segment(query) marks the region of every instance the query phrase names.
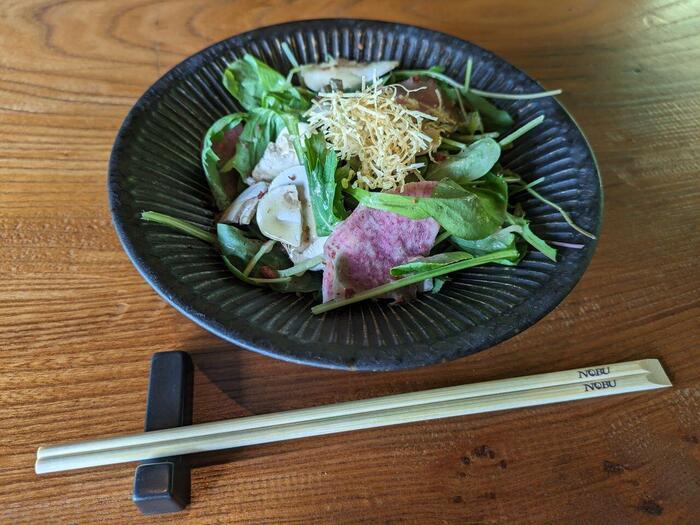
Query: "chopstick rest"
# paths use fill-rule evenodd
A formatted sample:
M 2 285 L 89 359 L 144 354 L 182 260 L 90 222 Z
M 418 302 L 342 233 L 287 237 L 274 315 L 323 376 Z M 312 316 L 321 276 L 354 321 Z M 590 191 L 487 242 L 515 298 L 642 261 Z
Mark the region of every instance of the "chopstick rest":
M 193 367 L 189 354 L 179 351 L 156 353 L 152 356 L 147 401 L 144 430 L 149 432 L 190 425 L 192 421 Z M 177 455 L 171 457 L 148 460 L 137 466 L 135 473 L 132 500 L 143 514 L 157 514 L 181 511 L 189 504 L 191 485 L 190 465 L 186 456 Z
M 170 456 L 204 452 L 313 436 L 509 409 L 534 406 L 670 387 L 671 383 L 657 359 L 634 361 L 456 386 L 255 416 L 145 433 L 127 435 L 38 448 L 35 470 L 38 474 Z

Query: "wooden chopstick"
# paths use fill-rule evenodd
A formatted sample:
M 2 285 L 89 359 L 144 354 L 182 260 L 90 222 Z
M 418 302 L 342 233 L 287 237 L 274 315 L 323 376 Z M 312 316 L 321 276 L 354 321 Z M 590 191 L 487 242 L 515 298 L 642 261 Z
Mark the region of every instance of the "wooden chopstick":
M 45 473 L 216 450 L 333 433 L 513 408 L 523 407 L 667 387 L 671 384 L 657 359 L 637 361 L 485 382 L 290 411 L 157 431 L 40 448 L 37 452 L 36 473 Z
M 533 388 L 584 382 L 598 377 L 615 378 L 627 375 L 648 374 L 657 361 L 652 362 L 642 361 L 627 362 L 513 378 L 393 395 L 370 399 L 347 402 L 271 414 L 267 414 L 152 432 L 134 434 L 39 448 L 37 454 L 39 458 L 130 446 L 135 444 L 156 443 L 164 439 L 165 433 L 172 439 L 210 435 L 217 433 L 266 427 L 324 418 L 424 404 L 424 403 L 466 398 L 482 395 L 525 390 Z

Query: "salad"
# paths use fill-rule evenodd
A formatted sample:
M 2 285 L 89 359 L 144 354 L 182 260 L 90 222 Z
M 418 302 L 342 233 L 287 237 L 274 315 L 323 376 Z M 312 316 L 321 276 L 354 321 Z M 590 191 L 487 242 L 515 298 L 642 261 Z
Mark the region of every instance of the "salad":
M 543 179 L 528 182 L 499 163 L 502 152 L 545 119 L 542 115 L 514 129 L 512 116 L 490 103 L 488 98 L 534 98 L 559 94 L 560 90 L 523 95 L 482 92 L 470 86 L 472 63 L 469 59 L 462 83 L 446 76 L 441 65 L 422 70 L 401 70 L 395 61 L 363 63 L 328 57 L 326 63 L 299 65 L 288 45 L 282 45 L 292 68 L 286 76 L 248 54 L 228 65 L 221 82 L 243 111 L 227 115 L 214 122 L 202 140 L 201 163 L 217 210 L 215 230 L 207 231 L 192 223 L 154 211 L 143 211 L 142 219 L 174 228 L 217 247 L 227 267 L 238 280 L 282 292 L 317 294 L 321 302 L 311 309 L 317 314 L 367 299 L 407 300 L 421 293 L 438 293 L 452 272 L 484 264 L 516 265 L 531 248 L 556 261 L 557 249 L 537 236 L 520 206 L 511 202 L 512 195 L 525 191 L 558 210 L 571 227 L 589 238 L 594 236 L 577 226 L 562 208 L 542 197 L 535 188 Z M 579 248 L 583 245 L 559 243 L 560 247 Z

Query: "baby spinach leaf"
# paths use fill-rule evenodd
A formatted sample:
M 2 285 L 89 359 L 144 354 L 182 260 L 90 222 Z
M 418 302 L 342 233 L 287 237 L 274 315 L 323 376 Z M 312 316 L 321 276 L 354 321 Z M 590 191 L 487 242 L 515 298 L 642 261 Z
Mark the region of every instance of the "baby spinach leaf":
M 449 178 L 459 184 L 464 184 L 482 177 L 488 173 L 498 161 L 501 153 L 501 149 L 498 143 L 491 138 L 485 138 L 476 141 L 454 155 L 450 156 L 444 161 L 432 163 L 428 166 L 427 176 L 428 180 L 440 180 L 444 178 Z
M 544 254 L 548 258 L 556 262 L 556 258 L 557 250 L 548 245 L 544 240 L 539 237 L 530 229 L 528 220 L 524 217 L 518 216 L 508 213 L 506 218 L 509 224 L 516 225 L 521 228 L 521 235 L 525 241 L 526 241 L 537 250 Z
M 345 201 L 342 193 L 343 181 L 347 181 L 344 183 L 347 185 L 350 179 L 351 167 L 346 164 L 336 169 L 335 174 L 335 182 L 336 182 L 334 199 L 333 204 L 334 215 L 341 220 L 347 217 L 349 214 L 345 207 Z
M 348 214 L 345 208 L 340 183 L 342 179 L 348 176 L 350 167 L 346 166 L 337 169 L 338 159 L 334 151 L 328 147 L 324 138 L 320 133 L 316 133 L 304 139 L 305 147 L 302 147 L 298 129 L 299 119 L 294 115 L 286 114 L 282 117 L 289 132 L 297 155 L 303 162 L 307 175 L 312 210 L 314 215 L 317 235 L 322 236 L 329 235 L 337 223 L 346 218 Z
M 413 273 L 418 271 L 431 270 L 453 263 L 473 258 L 472 254 L 465 252 L 447 252 L 425 257 L 420 257 L 401 265 L 391 268 L 390 274 L 395 277 Z
M 288 131 L 293 145 L 298 158 L 304 160 L 304 149 L 303 149 L 299 133 L 299 117 L 296 115 L 288 113 L 283 113 L 280 115 Z
M 219 245 L 222 253 L 231 260 L 242 272 L 248 263 L 260 250 L 264 242 L 256 238 L 248 237 L 244 231 L 232 225 L 220 223 L 217 226 L 217 233 Z M 274 270 L 277 270 L 291 266 L 291 262 L 278 244 L 272 250 L 261 256 L 258 264 L 251 274 L 254 276 L 258 276 L 261 266 L 266 266 Z
M 472 135 L 479 133 L 484 133 L 484 127 L 483 122 L 481 116 L 479 112 L 475 110 L 468 113 L 466 122 L 465 123 L 465 127 L 467 132 Z M 497 132 L 494 133 L 497 134 Z
M 248 284 L 261 285 L 266 285 L 277 291 L 284 292 L 298 292 L 302 293 L 319 291 L 321 286 L 321 275 L 317 272 L 307 272 L 302 275 L 290 276 L 279 276 L 278 271 L 292 267 L 292 264 L 283 248 L 278 243 L 268 252 L 262 255 L 249 276 L 245 276 L 243 271 L 252 258 L 258 253 L 264 242 L 258 239 L 247 237 L 244 231 L 231 225 L 223 224 L 217 224 L 217 232 L 219 244 L 227 266 L 237 277 Z M 235 272 L 231 267 L 235 268 Z
M 495 232 L 501 225 L 505 218 L 507 202 L 507 184 L 499 177 L 492 174 L 487 174 L 478 186 L 474 185 L 463 187 L 447 178 L 438 183 L 430 198 L 420 199 L 419 207 L 425 210 L 442 225 L 444 229 L 457 236 L 467 239 L 478 239 L 483 238 Z
M 501 177 L 489 173 L 478 185 L 463 187 L 449 179 L 443 179 L 436 186 L 430 197 L 415 197 L 389 193 L 371 192 L 357 188 L 348 188 L 347 192 L 365 206 L 392 212 L 413 219 L 433 218 L 446 230 L 453 235 L 467 239 L 480 239 L 492 234 L 500 227 L 505 218 L 507 202 L 507 185 Z
M 289 277 L 287 281 L 276 283 L 271 283 L 270 286 L 273 290 L 283 293 L 309 293 L 318 292 L 321 290 L 322 282 L 322 272 L 317 272 L 307 272 L 301 275 Z
M 222 81 L 226 88 L 247 111 L 259 107 L 275 109 L 282 111 L 302 111 L 308 108 L 311 101 L 296 88 L 281 74 L 269 66 L 247 53 L 246 55 L 230 64 L 224 72 Z
M 467 251 L 475 256 L 480 256 L 503 250 L 517 250 L 519 255 L 511 259 L 506 259 L 496 262 L 506 265 L 516 265 L 524 254 L 524 249 L 521 249 L 517 238 L 513 230 L 506 228 L 500 230 L 485 238 L 477 240 L 469 240 L 451 236 L 450 241 L 462 250 Z
M 261 248 L 265 243 L 259 239 L 247 237 L 244 231 L 228 224 L 217 224 L 217 236 L 189 222 L 161 213 L 150 211 L 142 212 L 141 218 L 147 221 L 154 222 L 171 228 L 219 247 L 222 254 L 225 265 L 239 280 L 255 286 L 268 286 L 276 291 L 285 292 L 297 292 L 301 293 L 316 292 L 321 289 L 321 272 L 307 272 L 301 275 L 289 276 L 279 276 L 277 270 L 291 268 L 291 262 L 282 248 L 278 244 L 270 251 L 260 254 Z M 250 276 L 245 274 L 246 266 L 258 255 L 259 261 L 254 266 Z
M 496 107 L 486 99 L 470 91 L 461 90 L 461 94 L 463 95 L 467 102 L 473 109 L 478 111 L 485 126 L 491 129 L 503 130 L 513 125 L 515 120 L 505 111 Z
M 305 139 L 304 159 L 308 180 L 311 204 L 315 219 L 317 236 L 329 236 L 335 225 L 347 216 L 342 199 L 337 172 L 338 159 L 335 152 L 328 147 L 322 134 L 316 133 Z M 339 169 L 341 179 L 344 172 Z
M 278 134 L 284 127 L 284 121 L 276 111 L 262 108 L 254 108 L 249 112 L 249 117 L 239 138 L 235 155 L 232 160 L 232 167 L 236 169 L 242 179 L 249 177 L 253 170 L 262 157 L 268 144 L 276 139 Z
M 236 188 L 236 179 L 233 173 L 229 173 L 231 168 L 223 165 L 231 159 L 221 159 L 214 150 L 216 144 L 224 140 L 225 133 L 232 131 L 241 124 L 246 115 L 245 113 L 236 113 L 222 117 L 209 128 L 204 138 L 201 154 L 201 163 L 217 207 L 221 210 L 226 209 L 230 204 Z M 240 147 L 236 143 L 236 155 Z
M 251 277 L 247 276 L 232 262 L 230 257 L 223 256 L 223 260 L 229 271 L 241 281 L 254 286 L 266 286 L 276 291 L 283 293 L 311 293 L 320 291 L 322 282 L 322 278 L 320 272 L 309 272 L 303 275 L 292 277 L 286 276 L 267 278 Z
M 217 235 L 220 248 L 222 253 L 232 261 L 238 267 L 243 270 L 248 262 L 260 249 L 264 242 L 254 238 L 250 238 L 246 236 L 244 231 L 234 226 L 220 223 L 217 226 Z
M 344 190 L 361 204 L 367 207 L 392 212 L 415 220 L 426 219 L 432 215 L 417 205 L 422 198 L 414 197 L 391 193 L 373 192 L 358 188 L 350 187 Z

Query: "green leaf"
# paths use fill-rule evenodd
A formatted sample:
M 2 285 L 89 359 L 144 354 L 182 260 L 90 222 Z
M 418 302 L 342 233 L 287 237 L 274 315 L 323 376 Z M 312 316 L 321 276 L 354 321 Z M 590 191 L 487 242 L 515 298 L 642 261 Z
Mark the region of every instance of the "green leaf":
M 217 226 L 217 232 L 218 242 L 222 253 L 242 271 L 246 265 L 260 250 L 264 242 L 258 239 L 248 237 L 243 230 L 231 225 L 219 223 Z
M 250 110 L 260 107 L 276 109 L 282 111 L 302 111 L 309 108 L 310 100 L 288 82 L 286 78 L 278 72 L 248 53 L 242 58 L 237 60 L 230 64 L 224 72 L 222 82 L 227 89 L 245 109 Z
M 204 138 L 201 153 L 201 163 L 216 204 L 219 210 L 224 210 L 230 205 L 232 198 L 235 193 L 236 181 L 234 174 L 227 172 L 222 164 L 230 159 L 220 159 L 213 149 L 213 145 L 223 139 L 225 133 L 239 125 L 246 116 L 246 113 L 235 113 L 223 117 L 216 121 L 209 129 Z M 237 144 L 236 155 L 239 148 Z
M 242 179 L 249 177 L 263 155 L 269 143 L 274 141 L 285 125 L 283 120 L 277 112 L 269 109 L 257 108 L 251 110 L 249 117 L 239 138 L 236 152 L 232 161 L 232 167 L 236 169 Z
M 350 187 L 344 190 L 361 204 L 367 207 L 391 212 L 416 220 L 425 219 L 432 216 L 418 205 L 423 198 L 402 195 L 393 193 L 373 192 L 358 188 Z
M 467 239 L 477 239 L 485 237 L 495 232 L 504 221 L 507 203 L 507 185 L 500 177 L 490 174 L 485 176 L 482 185 L 465 188 L 446 178 L 439 182 L 430 198 L 420 201 L 419 206 L 426 211 L 441 224 L 444 229 L 457 236 Z
M 518 255 L 517 250 L 503 250 L 491 254 L 464 260 L 429 270 L 419 271 L 408 276 L 379 286 L 371 289 L 359 292 L 349 298 L 336 300 L 314 306 L 311 310 L 313 314 L 319 314 L 368 299 L 381 296 L 407 286 L 421 282 L 425 280 L 468 268 L 498 261 L 504 259 L 514 257 Z
M 514 231 L 509 228 L 505 228 L 500 230 L 485 238 L 477 240 L 469 240 L 451 236 L 450 241 L 462 250 L 464 250 L 476 256 L 486 255 L 497 251 L 508 250 L 517 250 L 519 255 L 511 259 L 505 259 L 497 262 L 504 265 L 516 265 L 524 254 L 524 250 L 521 250 Z
M 479 179 L 488 173 L 498 161 L 501 153 L 501 149 L 498 143 L 491 138 L 486 138 L 475 141 L 455 155 L 449 156 L 446 160 L 430 164 L 427 173 L 427 179 L 439 181 L 444 178 L 449 178 L 459 184 L 464 184 Z
M 281 44 L 281 48 L 294 68 L 299 68 L 300 65 L 296 57 L 290 47 L 287 41 L 283 41 Z
M 466 129 L 469 134 L 484 133 L 484 127 L 482 119 L 480 113 L 477 111 L 473 111 L 468 114 L 468 119 L 466 122 Z
M 288 281 L 270 284 L 270 287 L 277 292 L 286 293 L 309 293 L 320 292 L 322 284 L 322 272 L 317 272 L 307 272 L 301 275 L 290 277 Z
M 439 293 L 445 283 L 445 282 L 450 279 L 445 277 L 446 278 L 434 278 L 433 281 L 433 286 L 431 290 L 430 291 L 431 294 L 435 294 Z
M 447 252 L 425 257 L 420 257 L 407 263 L 391 268 L 390 273 L 392 276 L 396 277 L 420 271 L 430 270 L 442 267 L 449 264 L 473 258 L 472 254 L 465 252 Z
M 320 133 L 316 133 L 306 138 L 302 147 L 298 129 L 299 119 L 294 115 L 286 114 L 282 117 L 289 132 L 297 155 L 303 162 L 307 175 L 311 205 L 315 221 L 317 235 L 324 236 L 329 235 L 337 223 L 349 215 L 345 209 L 340 183 L 342 179 L 348 176 L 350 167 L 346 166 L 337 169 L 338 159 L 334 151 L 328 147 L 324 138 Z
M 297 156 L 300 159 L 305 159 L 304 150 L 302 146 L 298 128 L 299 124 L 299 117 L 296 115 L 288 113 L 284 113 L 280 115 L 288 131 Z
M 316 224 L 316 232 L 318 236 L 326 236 L 330 234 L 337 223 L 347 216 L 342 200 L 342 196 L 336 175 L 338 160 L 335 152 L 328 147 L 322 134 L 316 133 L 305 139 L 304 160 L 309 184 L 310 200 Z
M 272 278 L 268 277 L 270 273 L 277 275 L 277 271 L 291 268 L 292 264 L 283 248 L 278 243 L 269 252 L 262 254 L 251 273 L 252 277 L 244 275 L 247 264 L 260 252 L 264 242 L 258 239 L 247 237 L 242 230 L 231 225 L 223 224 L 217 224 L 218 241 L 223 255 L 229 269 L 233 266 L 237 270 L 232 272 L 236 277 L 249 284 L 268 286 L 274 290 L 282 292 L 297 292 L 302 293 L 319 291 L 321 287 L 321 274 L 317 272 L 307 272 L 303 275 L 293 276 L 284 275 Z M 269 270 L 263 273 L 264 266 Z
M 526 218 L 507 213 L 507 220 L 509 224 L 516 225 L 521 228 L 521 235 L 525 241 L 526 241 L 537 250 L 553 261 L 556 261 L 557 250 L 548 245 L 545 241 L 536 235 L 529 227 L 529 222 Z
M 144 211 L 141 215 L 141 219 L 146 221 L 153 222 L 163 225 L 209 243 L 216 244 L 217 239 L 214 234 L 199 227 L 190 222 L 157 212 L 151 211 Z
M 504 110 L 498 108 L 482 97 L 470 91 L 462 91 L 462 94 L 465 98 L 468 104 L 474 109 L 478 111 L 485 126 L 491 129 L 503 130 L 513 125 L 515 120 Z
M 335 174 L 335 188 L 333 204 L 333 210 L 335 217 L 341 220 L 347 217 L 349 214 L 345 207 L 344 196 L 343 198 L 342 189 L 343 180 L 349 180 L 351 170 L 350 166 L 346 164 L 336 169 Z
M 453 235 L 467 239 L 480 239 L 492 234 L 500 227 L 505 218 L 507 202 L 507 185 L 499 175 L 487 174 L 478 185 L 463 187 L 449 179 L 444 179 L 438 183 L 430 197 L 416 197 L 390 193 L 371 192 L 357 188 L 350 188 L 346 191 L 365 206 L 395 213 L 415 220 L 433 217 L 442 227 Z
M 249 261 L 259 253 L 262 247 L 265 242 L 259 239 L 249 237 L 243 230 L 228 224 L 219 223 L 217 226 L 217 233 L 219 245 L 223 254 L 231 259 L 234 264 L 242 271 L 245 269 Z M 276 271 L 291 266 L 291 262 L 281 246 L 276 245 L 268 252 L 263 254 L 260 258 L 258 264 L 251 274 L 257 276 L 261 266 L 266 266 Z

